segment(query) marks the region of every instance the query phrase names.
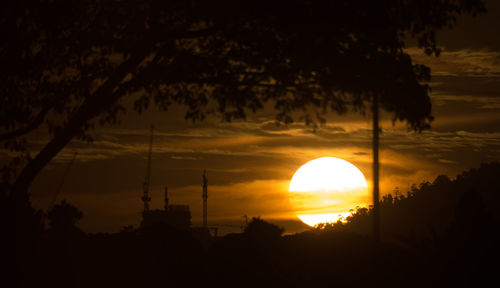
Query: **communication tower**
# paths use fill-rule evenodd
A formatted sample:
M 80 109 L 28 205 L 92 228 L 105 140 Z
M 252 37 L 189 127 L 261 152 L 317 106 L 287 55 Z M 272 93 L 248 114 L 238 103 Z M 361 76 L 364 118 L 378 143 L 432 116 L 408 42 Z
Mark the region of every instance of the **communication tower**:
M 207 197 L 208 199 L 207 190 L 207 185 L 208 181 L 206 175 L 206 170 L 204 170 L 203 175 L 203 192 L 202 196 L 203 200 L 203 227 L 207 228 Z
M 151 125 L 150 130 L 150 134 L 149 151 L 148 156 L 147 169 L 145 179 L 143 186 L 143 194 L 142 198 L 141 198 L 144 203 L 144 212 L 150 211 L 149 210 L 149 202 L 151 201 L 151 197 L 149 195 L 150 178 L 151 174 L 151 167 L 152 147 L 153 139 L 154 125 Z

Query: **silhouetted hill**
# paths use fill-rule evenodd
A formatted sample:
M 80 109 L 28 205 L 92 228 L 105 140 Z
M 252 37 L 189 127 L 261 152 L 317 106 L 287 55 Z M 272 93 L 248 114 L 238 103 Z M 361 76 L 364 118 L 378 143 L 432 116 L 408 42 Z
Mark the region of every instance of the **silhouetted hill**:
M 414 185 L 405 193 L 396 192 L 396 195 L 390 194 L 384 196 L 380 201 L 382 230 L 383 238 L 387 241 L 397 241 L 408 244 L 418 241 L 436 239 L 446 237 L 453 225 L 471 225 L 478 226 L 499 224 L 500 218 L 500 163 L 493 163 L 483 164 L 478 168 L 463 172 L 452 181 L 447 175 L 439 175 L 432 183 L 424 182 L 419 185 Z M 371 208 L 359 208 L 352 215 L 346 218 L 346 223 L 325 224 L 320 229 L 331 229 L 337 231 L 349 231 L 368 235 L 372 232 Z

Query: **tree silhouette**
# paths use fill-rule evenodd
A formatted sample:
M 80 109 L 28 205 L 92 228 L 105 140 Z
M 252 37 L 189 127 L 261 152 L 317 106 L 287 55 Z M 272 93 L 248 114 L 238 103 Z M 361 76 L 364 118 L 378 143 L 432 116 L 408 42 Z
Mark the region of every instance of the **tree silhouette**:
M 83 213 L 75 206 L 69 203 L 65 200 L 63 200 L 58 204 L 54 205 L 47 214 L 47 218 L 49 222 L 50 230 L 61 233 L 68 233 L 76 231 L 80 231 L 79 230 L 76 225 L 78 221 L 82 219 Z
M 258 217 L 253 217 L 251 221 L 244 230 L 244 234 L 252 238 L 266 240 L 274 240 L 279 239 L 284 232 L 283 228 L 267 222 L 263 220 Z
M 435 30 L 454 24 L 457 14 L 484 12 L 484 6 L 481 0 L 427 1 L 386 1 L 382 4 L 367 0 L 349 1 L 200 1 L 165 1 L 109 2 L 105 4 L 95 0 L 80 1 L 76 4 L 65 1 L 49 1 L 39 0 L 21 4 L 17 1 L 8 1 L 1 13 L 2 48 L 0 55 L 2 63 L 1 77 L 0 127 L 4 130 L 0 137 L 8 148 L 22 153 L 16 160 L 23 169 L 10 178 L 9 190 L 25 193 L 41 169 L 74 138 L 91 139 L 87 131 L 96 124 L 115 123 L 123 108 L 118 101 L 126 95 L 136 95 L 135 110 L 141 112 L 153 103 L 165 110 L 175 101 L 188 107 L 187 118 L 202 120 L 209 111 L 217 112 L 227 121 L 263 107 L 263 102 L 272 101 L 277 112 L 277 120 L 292 122 L 291 111 L 303 111 L 302 120 L 309 122 L 323 119 L 321 114 L 330 111 L 344 113 L 351 108 L 364 112 L 370 106 L 374 113 L 374 192 L 375 214 L 378 210 L 378 111 L 380 106 L 394 114 L 394 120 L 407 121 L 409 128 L 419 131 L 428 127 L 432 119 L 428 88 L 422 81 L 429 80 L 430 70 L 423 65 L 415 65 L 404 51 L 406 37 L 413 37 L 428 54 L 439 54 L 435 37 Z M 40 127 L 46 125 L 51 138 L 32 159 L 27 150 L 26 135 Z

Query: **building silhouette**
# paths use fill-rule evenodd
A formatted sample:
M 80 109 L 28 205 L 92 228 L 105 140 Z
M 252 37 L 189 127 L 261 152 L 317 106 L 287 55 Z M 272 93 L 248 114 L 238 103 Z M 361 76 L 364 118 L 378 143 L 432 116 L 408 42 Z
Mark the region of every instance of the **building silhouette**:
M 168 225 L 180 229 L 190 229 L 191 225 L 191 214 L 190 209 L 188 205 L 170 205 L 168 198 L 168 189 L 169 188 L 165 187 L 165 205 L 163 210 L 159 209 L 151 210 L 145 210 L 142 214 L 143 218 L 141 223 L 141 227 L 149 227 L 155 225 Z

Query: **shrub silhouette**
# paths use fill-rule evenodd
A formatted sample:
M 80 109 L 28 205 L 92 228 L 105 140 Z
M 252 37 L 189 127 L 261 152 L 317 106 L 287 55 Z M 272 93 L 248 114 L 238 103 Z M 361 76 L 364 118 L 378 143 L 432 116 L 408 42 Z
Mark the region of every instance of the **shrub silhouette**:
M 54 205 L 51 210 L 47 214 L 47 219 L 49 220 L 50 230 L 58 232 L 67 232 L 78 231 L 80 230 L 76 225 L 78 221 L 82 219 L 83 213 L 75 206 L 69 203 L 65 200 L 63 200 L 58 204 Z
M 275 240 L 279 239 L 285 230 L 282 228 L 270 223 L 263 220 L 258 217 L 253 217 L 251 221 L 245 229 L 244 234 L 249 236 L 250 238 L 259 239 L 271 240 Z

